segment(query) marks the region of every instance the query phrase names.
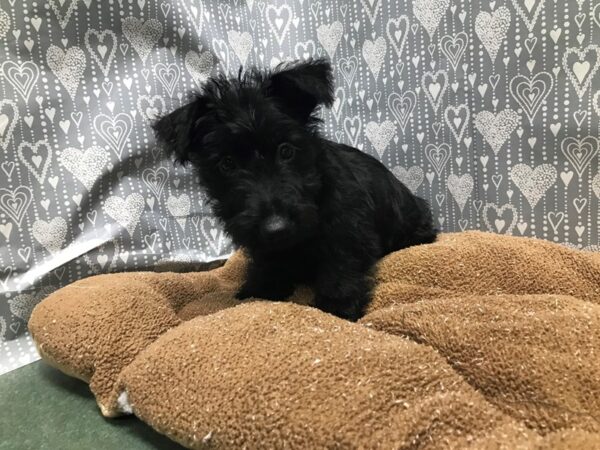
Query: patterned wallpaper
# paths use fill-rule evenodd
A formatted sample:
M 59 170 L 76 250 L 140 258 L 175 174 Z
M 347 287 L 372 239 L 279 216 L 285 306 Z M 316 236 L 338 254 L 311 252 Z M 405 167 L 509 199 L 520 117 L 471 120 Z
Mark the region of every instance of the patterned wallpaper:
M 158 114 L 178 107 L 212 72 L 236 72 L 241 64 L 271 66 L 288 59 L 327 56 L 333 60 L 337 81 L 335 106 L 324 113 L 324 131 L 331 139 L 346 142 L 380 158 L 411 189 L 432 203 L 439 226 L 448 231 L 479 229 L 547 239 L 582 248 L 597 249 L 600 184 L 598 165 L 600 98 L 600 4 L 592 0 L 414 0 L 408 1 L 282 0 L 270 2 L 254 0 L 2 0 L 0 4 L 0 339 L 10 339 L 24 331 L 30 308 L 51 291 L 81 277 L 100 272 L 149 268 L 170 260 L 191 261 L 209 260 L 228 254 L 232 249 L 197 189 L 192 175 L 166 161 L 154 142 L 148 123 Z

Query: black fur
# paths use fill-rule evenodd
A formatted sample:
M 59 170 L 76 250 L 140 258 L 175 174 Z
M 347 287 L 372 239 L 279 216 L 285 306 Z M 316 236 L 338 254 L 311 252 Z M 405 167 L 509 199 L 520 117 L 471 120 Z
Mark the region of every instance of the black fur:
M 154 126 L 158 141 L 182 163 L 192 163 L 212 202 L 214 210 L 234 243 L 247 249 L 251 259 L 245 284 L 237 295 L 239 299 L 255 297 L 282 301 L 292 294 L 296 284 L 305 283 L 314 287 L 316 307 L 353 321 L 361 317 L 370 297 L 372 282 L 369 274 L 375 262 L 390 252 L 413 245 L 434 242 L 436 235 L 429 207 L 425 201 L 415 196 L 376 159 L 356 149 L 324 139 L 319 134 L 318 107 L 331 105 L 333 101 L 332 68 L 324 59 L 280 66 L 272 72 L 251 71 L 231 80 L 221 77 L 210 79 L 201 93 L 189 104 L 160 119 Z

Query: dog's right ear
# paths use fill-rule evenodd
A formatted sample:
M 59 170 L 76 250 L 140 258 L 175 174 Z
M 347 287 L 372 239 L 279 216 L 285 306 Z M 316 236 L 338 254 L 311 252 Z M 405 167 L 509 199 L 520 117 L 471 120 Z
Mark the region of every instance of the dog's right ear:
M 191 154 L 194 150 L 194 145 L 196 133 L 196 123 L 206 112 L 206 102 L 202 97 L 198 97 L 191 102 L 162 117 L 152 125 L 157 140 L 171 157 L 173 155 L 176 161 L 184 165 L 191 160 Z

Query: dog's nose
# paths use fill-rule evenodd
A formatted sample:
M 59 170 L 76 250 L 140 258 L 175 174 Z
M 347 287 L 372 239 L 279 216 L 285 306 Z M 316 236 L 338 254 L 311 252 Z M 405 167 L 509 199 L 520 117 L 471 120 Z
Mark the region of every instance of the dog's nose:
M 286 230 L 288 226 L 287 221 L 282 217 L 278 215 L 273 215 L 268 218 L 264 221 L 263 227 L 265 234 L 272 236 L 280 234 Z

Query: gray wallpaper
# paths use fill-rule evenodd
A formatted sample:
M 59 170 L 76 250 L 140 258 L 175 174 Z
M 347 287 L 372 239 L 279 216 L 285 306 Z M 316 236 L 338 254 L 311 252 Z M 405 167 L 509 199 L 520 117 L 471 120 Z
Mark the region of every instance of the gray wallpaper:
M 326 134 L 332 139 L 346 142 L 380 158 L 403 182 L 434 205 L 436 221 L 443 230 L 483 229 L 498 233 L 538 237 L 581 248 L 597 249 L 600 184 L 598 165 L 600 98 L 600 5 L 594 0 L 465 0 L 359 1 L 157 0 L 1 0 L 0 11 L 0 338 L 7 340 L 23 332 L 30 309 L 48 293 L 76 279 L 101 272 L 151 268 L 173 260 L 194 262 L 214 259 L 231 253 L 231 246 L 211 214 L 191 175 L 167 162 L 155 144 L 148 123 L 156 115 L 179 106 L 212 72 L 236 72 L 241 64 L 272 66 L 283 60 L 326 55 L 333 60 L 337 81 L 335 106 L 324 113 Z

